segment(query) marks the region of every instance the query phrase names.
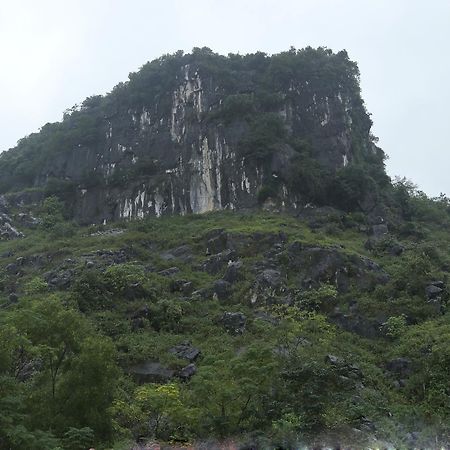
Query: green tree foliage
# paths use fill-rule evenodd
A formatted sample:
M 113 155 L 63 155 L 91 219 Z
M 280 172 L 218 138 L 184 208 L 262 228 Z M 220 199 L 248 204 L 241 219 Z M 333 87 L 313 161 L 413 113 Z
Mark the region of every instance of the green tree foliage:
M 0 345 L 0 375 L 2 379 L 2 414 L 0 419 L 3 423 L 0 434 L 1 439 L 9 444 L 11 449 L 21 448 L 52 449 L 60 445 L 55 436 L 67 439 L 63 435 L 69 426 L 92 427 L 97 438 L 106 439 L 110 434 L 111 420 L 106 412 L 112 401 L 117 373 L 114 349 L 110 341 L 97 335 L 86 320 L 77 312 L 66 306 L 57 295 L 51 295 L 44 298 L 29 297 L 23 300 L 19 308 L 2 318 L 2 339 Z M 33 290 L 33 295 L 42 295 Z
M 450 352 L 448 344 L 450 337 L 450 325 L 446 316 L 437 322 L 428 321 L 418 326 L 409 328 L 401 337 L 396 351 L 399 356 L 411 358 L 413 365 L 413 374 L 407 381 L 406 389 L 410 400 L 418 405 L 428 419 L 437 416 L 445 432 L 450 433 L 450 391 L 448 380 L 448 374 L 450 370 Z
M 264 347 L 252 346 L 239 356 L 224 354 L 211 357 L 205 360 L 200 371 L 192 382 L 192 401 L 200 410 L 199 425 L 203 433 L 210 432 L 223 436 L 229 435 L 245 429 L 250 430 L 262 425 L 266 419 L 266 410 L 270 387 L 274 381 L 276 365 L 272 353 L 269 348 Z

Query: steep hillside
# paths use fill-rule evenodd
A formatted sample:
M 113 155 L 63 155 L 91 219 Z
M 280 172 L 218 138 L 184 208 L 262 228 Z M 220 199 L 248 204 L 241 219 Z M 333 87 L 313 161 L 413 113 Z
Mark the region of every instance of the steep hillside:
M 357 65 L 349 60 L 345 51 L 335 54 L 325 49 L 293 50 L 271 56 L 261 53 L 223 57 L 204 48 L 185 55 L 181 52 L 163 57 L 143 66 L 139 72 L 130 74 L 129 82 L 118 84 L 109 95 L 89 97 L 79 106 L 67 111 L 61 123 L 47 124 L 39 132 L 21 140 L 18 146 L 0 157 L 0 193 L 27 191 L 15 197 L 20 201 L 38 200 L 49 193 L 56 194 L 70 206 L 74 218 L 83 223 L 98 223 L 124 218 L 207 212 L 216 210 L 254 207 L 266 201 L 277 208 L 293 210 L 309 202 L 320 203 L 340 202 L 339 198 L 329 198 L 335 191 L 336 173 L 350 165 L 361 168 L 367 176 L 363 188 L 373 196 L 374 187 L 384 181 L 383 152 L 376 146 L 370 133 L 371 121 L 360 96 Z M 364 200 L 366 192 L 361 192 L 360 200 Z
M 449 254 L 448 203 L 413 196 L 408 199 L 416 227 L 369 240 L 366 217 L 329 208 L 308 208 L 298 217 L 266 213 L 242 214 L 231 212 L 120 222 L 112 228 L 98 227 L 82 228 L 63 220 L 61 204 L 51 197 L 37 213 L 41 220 L 22 228 L 27 237 L 0 243 L 1 264 L 0 363 L 2 395 L 0 399 L 0 448 L 79 449 L 96 442 L 96 448 L 110 448 L 107 443 L 116 440 L 115 449 L 130 449 L 136 440 L 191 441 L 210 439 L 199 448 L 214 448 L 211 439 L 233 438 L 238 448 L 248 442 L 255 448 L 297 448 L 300 442 L 366 448 L 389 442 L 397 448 L 436 448 L 449 442 L 450 394 L 448 387 L 450 322 L 447 311 Z M 18 212 L 10 208 L 9 214 L 18 218 Z
M 446 196 L 430 199 L 406 180 L 392 181 L 384 174 L 383 155 L 370 131 L 371 122 L 359 94 L 357 66 L 342 52 L 306 48 L 268 57 L 264 54 L 219 56 L 206 49 L 166 56 L 148 64 L 105 97 L 92 97 L 65 114 L 62 123 L 48 124 L 0 157 L 0 321 L 0 450 L 67 450 L 104 449 L 194 448 L 285 449 L 310 448 L 450 448 L 450 316 L 448 310 L 450 258 L 450 201 Z

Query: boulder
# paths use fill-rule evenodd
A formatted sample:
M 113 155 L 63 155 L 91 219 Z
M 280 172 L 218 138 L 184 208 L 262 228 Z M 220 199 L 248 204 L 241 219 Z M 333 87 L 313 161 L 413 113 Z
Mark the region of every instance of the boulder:
M 377 224 L 372 226 L 371 229 L 371 238 L 376 241 L 382 240 L 382 239 L 386 238 L 389 232 L 388 230 L 388 226 L 386 224 L 382 223 L 383 224 Z
M 18 302 L 19 298 L 19 297 L 15 292 L 11 292 L 8 297 L 9 304 L 13 304 Z
M 412 362 L 410 359 L 403 357 L 398 357 L 400 358 L 395 358 L 391 360 L 386 363 L 386 370 L 397 376 L 397 378 L 403 379 L 407 378 L 411 375 L 413 370 L 412 366 Z
M 171 292 L 179 292 L 185 295 L 189 295 L 193 292 L 194 288 L 193 283 L 187 280 L 179 279 L 172 281 L 170 287 Z
M 242 267 L 243 269 L 243 262 L 239 260 L 233 262 L 229 262 L 227 268 L 223 277 L 223 280 L 233 284 L 239 281 L 243 278 Z
M 239 312 L 225 312 L 222 316 L 219 321 L 223 326 L 227 332 L 234 335 L 243 334 L 245 330 L 247 321 L 247 317 L 243 313 Z
M 75 273 L 73 269 L 58 269 L 60 270 L 55 270 L 44 273 L 43 277 L 45 281 L 47 281 L 49 287 L 52 288 L 63 289 L 67 289 L 71 285 L 74 278 Z
M 181 379 L 183 381 L 188 381 L 197 371 L 196 365 L 193 363 L 188 364 L 188 365 L 181 369 L 178 375 Z
M 355 310 L 357 309 L 356 305 L 353 305 L 348 313 L 344 313 L 336 309 L 329 317 L 330 321 L 346 331 L 351 332 L 368 339 L 374 339 L 383 335 L 380 330 L 385 319 L 381 320 L 365 317 L 359 314 Z
M 11 217 L 8 214 L 4 213 L 0 213 L 0 225 L 4 225 L 6 223 L 11 223 L 12 221 Z
M 224 269 L 228 264 L 235 260 L 236 256 L 236 252 L 232 250 L 225 250 L 217 254 L 211 256 L 205 261 L 201 264 L 200 269 L 208 273 L 213 275 L 218 273 Z
M 190 300 L 209 300 L 213 295 L 212 289 L 208 288 L 203 288 L 193 292 L 190 298 L 192 299 Z
M 214 282 L 213 291 L 216 298 L 220 301 L 226 300 L 226 299 L 230 297 L 232 290 L 231 284 L 227 281 L 223 280 L 218 280 Z
M 12 226 L 9 222 L 5 222 L 0 227 L 0 238 L 4 240 L 12 240 L 22 238 L 24 237 L 24 234 L 20 232 Z
M 427 286 L 426 286 L 425 290 L 426 296 L 428 300 L 433 300 L 437 298 L 441 295 L 443 291 L 444 284 L 442 281 L 438 281 L 432 283 Z
M 269 288 L 276 289 L 280 287 L 282 283 L 281 272 L 277 270 L 273 269 L 266 269 L 257 275 L 256 281 L 258 285 L 262 288 Z
M 210 255 L 213 254 L 217 254 L 227 249 L 228 234 L 222 228 L 217 230 L 212 230 L 207 234 L 206 253 Z
M 388 283 L 389 277 L 385 271 L 376 263 L 368 258 L 359 255 L 346 253 L 339 248 L 331 247 L 305 246 L 299 242 L 295 242 L 290 245 L 287 253 L 289 269 L 298 273 L 298 281 L 301 288 L 316 288 L 322 283 L 334 284 L 339 292 L 347 292 L 352 285 L 362 290 L 372 290 L 376 285 Z
M 130 259 L 128 254 L 129 250 L 125 249 L 115 251 L 109 250 L 97 250 L 94 254 L 86 255 L 90 259 L 93 255 L 100 260 L 102 265 L 109 266 L 126 263 Z
M 188 360 L 192 362 L 192 361 L 196 360 L 201 353 L 199 349 L 191 345 L 192 344 L 188 341 L 179 344 L 169 349 L 168 351 L 173 354 L 179 358 Z

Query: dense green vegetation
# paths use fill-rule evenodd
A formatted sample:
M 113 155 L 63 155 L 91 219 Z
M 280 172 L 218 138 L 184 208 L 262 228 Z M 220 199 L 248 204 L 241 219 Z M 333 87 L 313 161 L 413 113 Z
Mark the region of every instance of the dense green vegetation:
M 105 96 L 94 96 L 65 113 L 62 122 L 46 125 L 0 157 L 0 213 L 0 450 L 81 450 L 87 448 L 129 450 L 134 443 L 154 440 L 183 444 L 201 440 L 230 438 L 257 448 L 292 449 L 302 444 L 346 445 L 359 448 L 389 445 L 399 448 L 430 448 L 447 445 L 450 440 L 450 316 L 448 310 L 450 258 L 449 248 L 450 200 L 444 196 L 432 200 L 406 180 L 391 181 L 384 171 L 384 156 L 370 132 L 371 122 L 360 96 L 357 67 L 344 51 L 336 54 L 325 48 L 294 50 L 270 56 L 263 53 L 221 56 L 204 47 L 185 54 L 178 52 L 148 63 Z M 197 112 L 188 104 L 183 114 L 184 123 L 195 123 L 192 148 L 212 129 L 222 129 L 241 164 L 265 169 L 256 197 L 261 207 L 250 212 L 219 212 L 195 216 L 151 218 L 84 227 L 74 222 L 72 207 L 89 190 L 108 191 L 104 201 L 118 204 L 121 190 L 145 179 L 150 191 L 166 173 L 164 153 L 176 153 L 182 144 L 171 138 L 169 124 L 174 95 L 187 64 L 194 64 L 213 94 L 209 107 Z M 264 211 L 284 190 L 297 199 L 295 215 Z M 110 140 L 113 121 L 120 162 L 106 170 L 100 159 L 113 150 Z M 332 96 L 340 105 L 333 114 L 348 114 L 324 129 L 321 123 Z M 297 100 L 302 117 L 288 126 L 284 118 Z M 336 136 L 349 142 L 350 161 L 336 142 Z M 140 126 L 138 117 L 151 118 L 152 133 Z M 133 139 L 139 158 L 123 145 Z
M 393 187 L 393 224 L 390 234 L 367 249 L 367 216 L 330 209 L 323 217 L 320 209 L 299 218 L 265 213 L 220 213 L 117 223 L 110 234 L 104 226 L 81 228 L 65 221 L 59 201 L 50 197 L 39 211 L 43 223 L 34 229 L 27 229 L 25 239 L 0 242 L 2 302 L 0 317 L 0 449 L 82 449 L 86 447 L 127 449 L 133 440 L 150 438 L 180 442 L 233 436 L 244 442 L 249 439 L 261 446 L 292 448 L 300 441 L 344 442 L 363 447 L 375 436 L 380 441 L 393 442 L 399 449 L 408 446 L 408 433 L 419 431 L 418 445 L 448 442 L 450 430 L 449 351 L 450 325 L 445 286 L 441 294 L 439 307 L 427 301 L 424 288 L 436 279 L 448 285 L 449 206 L 446 197 L 430 200 L 403 180 Z M 308 287 L 298 281 L 299 269 L 294 264 L 298 247 L 338 250 L 350 272 L 350 285 L 343 289 L 332 276 Z M 186 340 L 202 352 L 196 360 L 197 373 L 185 378 L 174 375 L 164 380 L 140 382 L 129 369 L 145 361 L 153 361 L 175 373 L 190 363 L 168 351 Z M 220 243 L 225 234 L 235 254 L 228 257 L 243 263 L 226 296 L 214 289 L 216 281 L 227 275 L 228 263 L 210 270 L 204 265 L 223 250 Z M 389 273 L 389 281 L 365 288 L 351 275 L 353 255 L 369 257 Z M 282 284 L 265 285 L 260 274 L 275 261 L 282 276 Z M 375 324 L 373 336 L 336 319 L 338 311 L 369 328 Z M 247 323 L 228 327 L 221 319 L 226 312 L 244 313 Z M 408 361 L 403 374 L 387 367 L 397 357 Z M 391 252 L 393 242 L 405 248 L 399 257 Z M 172 275 L 161 272 L 176 266 L 180 270 Z

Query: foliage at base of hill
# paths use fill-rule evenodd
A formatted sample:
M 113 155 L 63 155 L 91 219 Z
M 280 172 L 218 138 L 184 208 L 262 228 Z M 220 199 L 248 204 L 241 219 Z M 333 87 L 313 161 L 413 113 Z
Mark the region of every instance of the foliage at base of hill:
M 371 225 L 365 215 L 318 207 L 296 217 L 265 212 L 241 213 L 224 212 L 193 216 L 150 219 L 87 228 L 66 223 L 56 201 L 51 199 L 40 213 L 44 220 L 38 228 L 25 230 L 26 238 L 1 242 L 0 369 L 0 449 L 83 449 L 93 445 L 100 448 L 128 448 L 123 442 L 151 439 L 189 443 L 198 439 L 238 437 L 256 442 L 262 448 L 296 448 L 299 442 L 345 443 L 362 448 L 376 441 L 391 443 L 399 448 L 448 444 L 450 437 L 450 393 L 448 379 L 450 368 L 450 317 L 448 311 L 448 272 L 450 267 L 449 208 L 446 199 L 429 200 L 403 181 L 391 195 L 402 199 L 395 210 L 396 218 L 386 236 L 367 246 Z M 148 363 L 160 379 L 139 379 L 135 367 Z M 186 358 L 180 348 L 198 352 Z

